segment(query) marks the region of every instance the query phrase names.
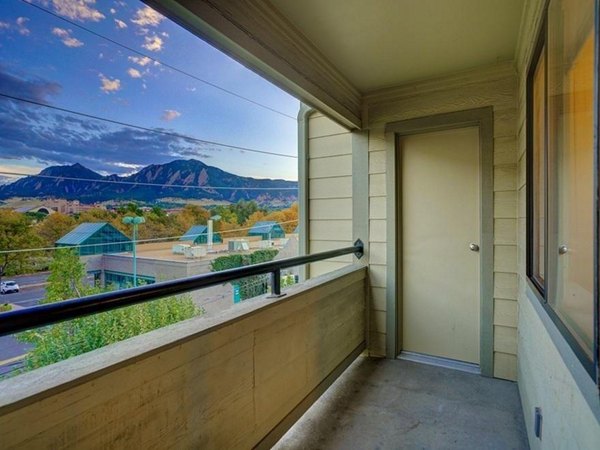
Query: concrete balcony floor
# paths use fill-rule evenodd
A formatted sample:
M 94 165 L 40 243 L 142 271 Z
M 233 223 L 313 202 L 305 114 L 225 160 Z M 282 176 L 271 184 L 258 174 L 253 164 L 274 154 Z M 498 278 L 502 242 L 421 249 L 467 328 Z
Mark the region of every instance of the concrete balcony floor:
M 528 445 L 518 390 L 516 383 L 488 378 L 453 370 L 398 360 L 388 360 L 359 357 L 344 373 L 281 439 L 274 448 L 279 449 L 518 449 L 528 449 Z

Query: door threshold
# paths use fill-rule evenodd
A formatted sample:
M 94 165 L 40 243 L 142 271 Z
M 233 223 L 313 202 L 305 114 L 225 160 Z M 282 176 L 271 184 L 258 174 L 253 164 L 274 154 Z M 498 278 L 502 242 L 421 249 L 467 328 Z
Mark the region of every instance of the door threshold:
M 398 355 L 397 359 L 446 368 L 479 375 L 481 374 L 480 366 L 476 364 L 440 357 L 434 356 L 413 352 L 403 351 Z

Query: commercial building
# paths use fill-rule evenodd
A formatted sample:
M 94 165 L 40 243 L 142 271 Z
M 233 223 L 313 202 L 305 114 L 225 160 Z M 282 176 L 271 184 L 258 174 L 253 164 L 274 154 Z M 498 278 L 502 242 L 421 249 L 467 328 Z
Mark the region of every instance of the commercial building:
M 99 255 L 132 251 L 133 244 L 130 238 L 110 224 L 105 222 L 99 222 L 95 223 L 83 223 L 78 226 L 55 242 L 55 247 L 74 248 L 80 256 Z

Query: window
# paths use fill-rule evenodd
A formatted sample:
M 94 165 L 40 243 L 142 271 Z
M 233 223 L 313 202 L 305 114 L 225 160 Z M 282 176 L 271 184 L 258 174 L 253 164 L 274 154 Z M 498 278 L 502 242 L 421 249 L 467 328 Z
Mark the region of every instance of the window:
M 592 0 L 553 0 L 549 3 L 546 19 L 528 76 L 528 225 L 527 274 L 539 293 L 545 307 L 590 373 L 594 373 L 594 356 L 598 346 L 594 341 L 595 326 L 594 311 L 594 241 L 594 214 L 596 210 L 594 203 L 594 84 L 595 72 L 594 59 L 595 45 L 594 4 Z

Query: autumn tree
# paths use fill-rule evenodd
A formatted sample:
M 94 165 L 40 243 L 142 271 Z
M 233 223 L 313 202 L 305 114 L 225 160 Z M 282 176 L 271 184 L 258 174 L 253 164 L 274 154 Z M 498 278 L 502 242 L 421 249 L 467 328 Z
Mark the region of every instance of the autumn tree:
M 211 216 L 210 212 L 204 208 L 198 205 L 188 204 L 176 216 L 177 224 L 182 233 L 181 234 L 185 233 L 191 226 L 198 225 L 205 225 Z
M 18 252 L 18 250 L 30 249 L 35 248 L 40 246 L 41 242 L 40 238 L 34 232 L 32 227 L 25 215 L 5 209 L 0 209 L 0 282 L 4 275 L 16 270 L 23 272 L 29 264 L 33 252 Z
M 254 224 L 260 221 L 264 221 L 266 217 L 266 214 L 262 211 L 257 211 L 253 213 L 252 213 L 243 224 L 243 228 L 247 229 L 251 228 Z M 244 234 L 247 234 L 248 230 L 246 230 Z
M 71 216 L 60 213 L 55 213 L 50 215 L 49 215 L 35 227 L 35 231 L 43 241 L 45 246 L 53 246 L 56 241 L 77 226 L 75 219 Z
M 298 203 L 294 203 L 288 208 L 271 212 L 265 216 L 262 220 L 269 221 L 275 221 L 280 223 L 286 233 L 291 233 L 295 230 L 298 225 Z

